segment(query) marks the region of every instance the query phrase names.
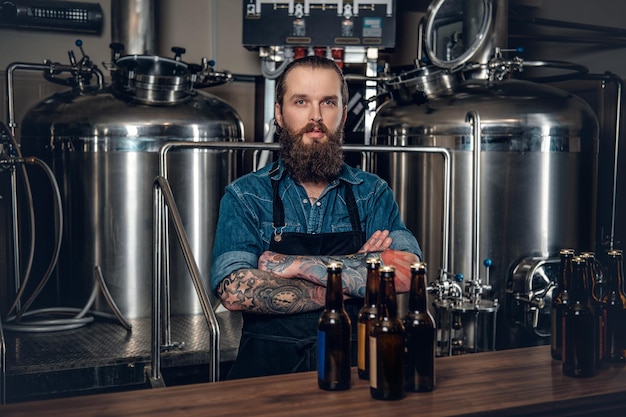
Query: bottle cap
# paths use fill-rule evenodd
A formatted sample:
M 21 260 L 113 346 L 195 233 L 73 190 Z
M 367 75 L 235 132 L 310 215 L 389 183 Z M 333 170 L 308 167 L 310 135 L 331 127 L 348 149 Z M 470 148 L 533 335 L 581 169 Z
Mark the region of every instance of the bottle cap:
M 338 270 L 342 269 L 342 263 L 338 261 L 332 261 L 327 264 L 327 269 L 330 270 Z

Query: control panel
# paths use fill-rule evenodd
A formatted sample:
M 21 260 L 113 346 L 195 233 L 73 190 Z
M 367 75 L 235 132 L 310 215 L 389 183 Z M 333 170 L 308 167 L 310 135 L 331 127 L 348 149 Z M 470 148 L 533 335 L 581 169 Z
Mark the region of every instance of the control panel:
M 335 47 L 362 46 L 381 49 L 394 47 L 396 31 L 395 20 L 395 0 L 285 0 L 281 1 L 261 0 L 243 0 L 243 46 L 252 50 L 267 46 Z

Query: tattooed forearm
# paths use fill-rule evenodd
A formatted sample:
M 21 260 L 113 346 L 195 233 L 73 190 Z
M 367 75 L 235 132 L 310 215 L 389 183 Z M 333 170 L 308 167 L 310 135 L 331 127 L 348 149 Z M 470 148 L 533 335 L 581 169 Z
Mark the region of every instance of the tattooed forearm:
M 234 272 L 223 280 L 218 287 L 217 293 L 225 307 L 230 310 L 238 310 L 272 314 L 291 314 L 316 310 L 323 306 L 325 301 L 325 288 L 307 281 L 299 279 L 284 279 L 270 272 L 251 269 L 245 269 Z
M 343 267 L 342 280 L 345 293 L 353 297 L 363 297 L 364 295 L 367 272 L 366 269 L 366 259 L 370 256 L 379 255 L 371 253 L 360 253 L 338 256 L 315 256 L 285 255 L 273 252 L 267 251 L 259 258 L 259 269 L 266 271 L 270 271 L 284 278 L 300 278 L 322 286 L 326 286 L 327 280 L 327 264 L 334 261 L 342 262 Z

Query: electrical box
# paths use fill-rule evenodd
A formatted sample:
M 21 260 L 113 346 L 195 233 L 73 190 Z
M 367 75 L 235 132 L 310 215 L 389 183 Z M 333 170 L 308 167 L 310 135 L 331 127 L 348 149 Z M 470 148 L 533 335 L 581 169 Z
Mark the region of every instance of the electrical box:
M 395 0 L 288 0 L 280 1 L 258 0 L 243 0 L 243 45 L 250 50 L 268 46 L 333 47 L 363 46 L 382 49 L 394 47 L 396 34 L 395 13 Z

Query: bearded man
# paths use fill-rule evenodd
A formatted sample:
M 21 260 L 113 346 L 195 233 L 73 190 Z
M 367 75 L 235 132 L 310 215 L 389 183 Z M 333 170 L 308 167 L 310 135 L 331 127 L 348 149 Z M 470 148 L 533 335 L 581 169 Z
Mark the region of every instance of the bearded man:
M 310 56 L 291 62 L 277 81 L 275 95 L 275 117 L 281 148 L 278 161 L 256 172 L 245 175 L 228 186 L 221 201 L 212 262 L 211 285 L 226 309 L 242 312 L 243 326 L 238 355 L 228 374 L 229 379 L 316 370 L 316 324 L 325 303 L 326 265 L 331 259 L 343 262 L 343 283 L 346 309 L 352 320 L 354 345 L 352 358 L 356 359 L 356 316 L 363 303 L 366 280 L 366 259 L 374 253 L 385 263 L 396 267 L 396 291 L 403 292 L 410 290 L 410 264 L 420 260 L 422 253 L 417 241 L 401 220 L 393 194 L 387 183 L 377 176 L 349 166 L 343 161 L 343 131 L 347 113 L 348 89 L 342 73 L 333 60 Z

